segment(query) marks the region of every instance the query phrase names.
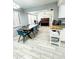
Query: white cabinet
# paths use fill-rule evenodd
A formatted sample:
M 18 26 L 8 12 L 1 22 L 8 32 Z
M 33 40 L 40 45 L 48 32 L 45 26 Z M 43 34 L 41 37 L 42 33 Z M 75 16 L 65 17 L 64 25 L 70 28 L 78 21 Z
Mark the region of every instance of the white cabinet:
M 58 45 L 60 45 L 59 36 L 60 38 L 58 31 L 54 31 L 50 29 L 49 31 L 50 35 L 50 43 L 53 44 L 60 46 Z
M 65 18 L 65 5 L 60 5 L 59 8 L 59 14 L 58 18 Z
M 63 29 L 62 31 L 61 29 L 60 36 L 61 41 L 65 42 L 65 29 Z
M 65 29 L 64 28 L 61 30 L 51 31 L 53 30 L 49 29 L 50 37 L 50 43 L 56 45 L 61 46 L 61 42 L 65 42 Z
M 59 8 L 59 13 L 58 18 L 65 18 L 65 0 L 59 0 L 58 4 Z
M 65 4 L 65 0 L 59 0 L 58 2 L 58 6 L 63 5 L 61 4 Z

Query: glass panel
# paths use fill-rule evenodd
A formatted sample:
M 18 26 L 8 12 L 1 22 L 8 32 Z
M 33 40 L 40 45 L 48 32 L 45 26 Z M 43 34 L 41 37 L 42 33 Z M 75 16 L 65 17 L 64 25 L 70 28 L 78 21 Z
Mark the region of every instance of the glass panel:
M 18 14 L 18 12 L 14 11 L 13 12 L 13 27 L 16 27 L 20 25 Z
M 36 20 L 36 16 L 34 15 L 28 14 L 29 25 L 30 24 L 34 24 L 34 20 Z

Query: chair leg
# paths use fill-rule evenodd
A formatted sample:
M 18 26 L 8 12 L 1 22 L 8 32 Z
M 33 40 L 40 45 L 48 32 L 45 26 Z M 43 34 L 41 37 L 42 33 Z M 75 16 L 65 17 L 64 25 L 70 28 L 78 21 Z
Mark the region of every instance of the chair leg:
M 18 40 L 19 43 L 20 40 L 21 34 Z
M 35 38 L 35 34 L 32 30 L 32 32 Z
M 30 35 L 27 36 L 32 39 Z
M 23 36 L 23 43 L 25 43 L 25 36 Z

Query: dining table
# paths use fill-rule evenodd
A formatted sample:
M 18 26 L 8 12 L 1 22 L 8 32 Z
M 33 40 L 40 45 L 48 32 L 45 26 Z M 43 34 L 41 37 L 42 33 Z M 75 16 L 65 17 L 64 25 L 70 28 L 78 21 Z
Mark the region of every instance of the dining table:
M 35 37 L 35 33 L 33 32 L 38 31 L 37 27 L 38 29 L 38 24 L 30 24 L 29 26 L 23 27 L 22 28 L 23 31 L 28 31 L 32 32 Z
M 27 26 L 23 26 L 18 30 L 21 31 L 22 31 L 26 33 L 28 32 L 33 33 L 33 34 L 35 38 L 35 32 L 38 31 L 38 26 L 40 25 L 36 24 L 31 24 Z M 32 39 L 31 36 L 27 35 L 28 37 Z M 23 40 L 25 40 L 24 38 Z

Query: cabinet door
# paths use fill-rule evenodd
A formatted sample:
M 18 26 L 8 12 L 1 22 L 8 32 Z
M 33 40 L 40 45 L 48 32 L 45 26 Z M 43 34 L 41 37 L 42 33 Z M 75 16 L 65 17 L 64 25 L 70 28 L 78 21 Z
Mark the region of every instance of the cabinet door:
M 65 56 L 64 55 L 58 56 L 60 55 L 54 55 L 54 59 L 65 59 Z
M 65 42 L 65 29 L 64 29 L 60 31 L 60 40 Z
M 59 17 L 57 18 L 65 18 L 65 5 L 60 5 L 59 8 Z

